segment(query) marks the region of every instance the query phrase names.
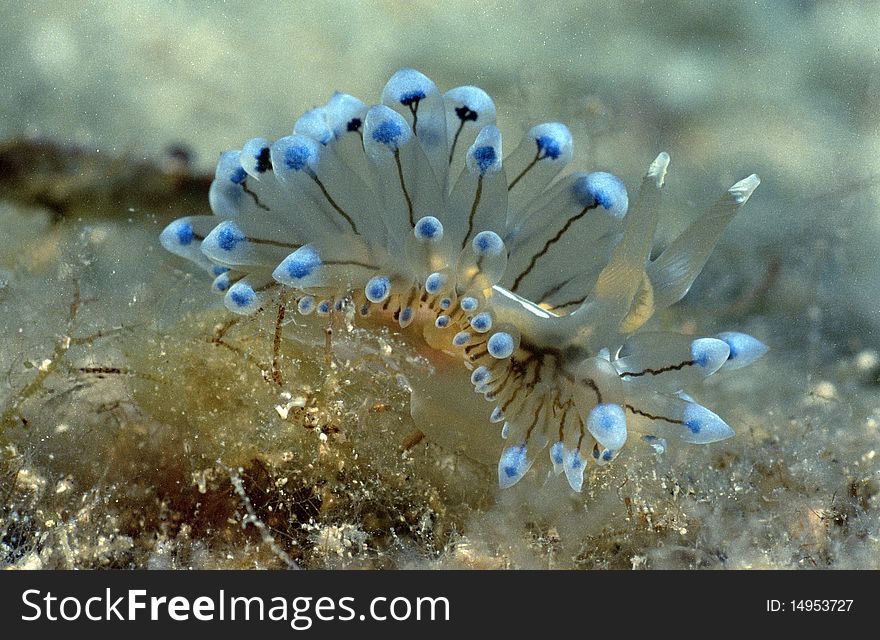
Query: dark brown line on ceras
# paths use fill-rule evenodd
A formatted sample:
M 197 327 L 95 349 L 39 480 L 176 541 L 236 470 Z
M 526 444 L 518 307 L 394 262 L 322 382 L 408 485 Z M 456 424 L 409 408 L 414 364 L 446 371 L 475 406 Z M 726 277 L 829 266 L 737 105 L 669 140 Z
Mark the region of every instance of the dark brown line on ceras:
M 332 207 L 348 222 L 355 234 L 359 233 L 356 225 L 352 218 L 342 209 L 330 195 L 322 182 L 317 175 L 312 175 L 312 178 L 321 190 L 324 196 Z
M 279 241 L 267 239 L 262 239 L 258 238 L 256 239 L 248 238 L 248 241 L 257 244 L 276 246 L 286 248 L 290 248 L 297 249 L 302 247 L 303 245 L 299 244 L 287 243 Z
M 527 172 L 532 169 L 541 158 L 540 155 L 540 148 L 539 148 L 534 158 L 512 182 L 508 186 L 508 192 L 511 191 Z
M 248 188 L 246 182 L 242 182 L 241 186 L 244 192 L 250 196 L 258 207 L 266 211 L 272 211 L 269 207 L 261 202 L 257 194 L 253 191 Z
M 597 403 L 602 405 L 603 401 L 603 397 L 599 389 L 594 380 L 585 377 L 584 382 L 593 390 L 597 397 Z
M 643 416 L 653 420 L 660 420 L 668 422 L 674 424 L 685 425 L 684 421 L 663 416 L 658 415 L 654 415 L 638 409 L 626 403 L 625 408 L 629 410 L 634 414 Z
M 461 118 L 459 126 L 454 136 L 450 151 L 448 160 L 448 164 L 451 165 L 454 156 L 454 152 L 461 132 L 465 125 L 465 120 Z
M 418 137 L 417 128 L 418 110 L 420 99 L 414 99 L 408 106 L 411 113 L 413 117 L 412 128 L 413 134 Z
M 601 404 L 603 402 L 603 398 L 602 394 L 594 380 L 590 378 L 585 378 L 579 382 L 582 382 L 591 388 L 595 394 L 597 399 L 597 404 Z M 583 420 L 578 419 L 579 427 L 579 436 L 577 445 L 577 449 L 580 450 L 582 441 L 585 436 Z M 564 372 L 560 374 L 575 385 L 577 382 L 572 376 L 568 375 Z
M 523 386 L 528 392 L 532 392 L 537 384 L 544 364 L 543 358 L 539 358 L 533 354 L 524 362 L 527 365 L 535 361 L 535 365 L 532 369 L 531 380 L 524 380 Z M 526 440 L 530 437 L 531 432 L 537 424 L 538 417 L 547 398 L 542 394 L 537 409 L 533 415 L 533 419 L 527 431 Z
M 285 243 L 285 242 L 268 239 L 246 237 L 246 241 L 254 244 L 274 246 L 296 249 L 300 248 L 304 245 L 299 244 Z M 205 236 L 199 234 L 193 233 L 193 238 L 201 242 L 205 240 Z
M 585 378 L 581 380 L 577 380 L 570 374 L 561 369 L 558 374 L 576 386 L 580 382 L 585 384 L 593 390 L 597 397 L 597 402 L 602 403 L 602 396 L 595 382 L 590 378 Z
M 505 403 L 501 407 L 503 413 L 507 413 L 508 408 L 515 400 L 518 394 L 522 387 L 521 385 L 516 385 L 511 395 Z M 514 381 L 522 377 L 521 371 L 515 371 L 514 374 Z
M 512 373 L 512 369 L 508 366 L 507 372 L 503 380 L 498 384 L 494 387 L 489 389 L 489 392 L 494 393 L 497 397 L 497 394 L 503 391 L 507 384 L 510 379 Z
M 546 397 L 542 396 L 538 405 L 533 415 L 533 420 L 526 432 L 525 440 L 528 441 L 531 436 L 532 432 L 537 425 L 540 414 L 544 407 L 546 399 Z
M 572 281 L 575 278 L 573 277 L 566 280 L 555 285 L 538 296 L 535 300 L 540 303 L 541 302 L 545 302 L 553 295 L 560 291 L 564 287 Z
M 533 389 L 537 379 L 536 375 L 531 382 L 526 379 L 530 369 L 529 365 L 536 359 L 536 355 L 532 352 L 525 360 L 512 362 L 511 366 L 516 369 L 515 374 L 515 379 L 521 379 L 523 382 L 515 388 L 514 392 L 508 400 L 502 407 L 502 411 L 506 413 L 508 408 L 518 395 L 520 390 L 524 388 Z
M 409 218 L 409 222 L 412 227 L 415 227 L 413 204 L 405 183 L 400 157 L 400 152 L 397 148 L 394 153 L 394 157 L 397 169 L 400 185 L 408 208 Z
M 559 440 L 562 441 L 564 436 L 564 427 L 568 409 L 567 406 L 570 401 L 569 399 L 564 406 L 560 400 L 562 391 L 559 385 L 555 389 L 555 397 L 551 406 L 555 417 L 557 413 L 557 408 L 562 411 L 562 415 L 559 421 Z
M 586 299 L 589 295 L 585 295 L 579 298 L 567 301 L 558 305 L 554 305 L 554 309 L 561 310 L 569 306 L 582 304 Z
M 622 372 L 617 375 L 621 376 L 638 377 L 644 375 L 656 375 L 671 371 L 681 370 L 687 366 L 691 366 L 696 364 L 696 361 L 692 360 L 688 360 L 675 365 L 670 365 L 657 369 L 648 368 L 637 372 Z
M 357 261 L 323 261 L 322 264 L 327 265 L 357 266 L 363 267 L 369 269 L 375 269 L 377 266 L 366 263 Z
M 572 224 L 587 214 L 590 210 L 594 209 L 599 205 L 595 204 L 591 206 L 584 207 L 582 211 L 569 219 L 561 229 L 557 232 L 553 238 L 547 240 L 543 248 L 537 253 L 532 256 L 529 264 L 523 272 L 519 274 L 512 285 L 511 290 L 515 292 L 521 281 L 534 267 L 537 261 L 541 256 L 545 255 L 552 245 L 559 241 L 568 230 Z
M 571 375 L 562 370 L 558 374 L 573 384 L 577 384 L 578 382 L 582 382 L 591 388 L 597 396 L 597 403 L 603 403 L 603 397 L 594 380 L 590 378 L 585 378 L 579 381 L 577 380 Z
M 473 230 L 474 220 L 476 212 L 480 203 L 483 184 L 483 177 L 481 173 L 478 179 L 477 187 L 474 199 L 468 219 L 468 229 L 466 234 L 463 239 L 461 248 L 464 249 L 468 238 L 471 234 Z
M 404 308 L 410 307 L 409 308 L 413 309 L 413 314 L 417 310 L 413 308 L 417 298 L 419 289 L 412 287 L 409 294 L 406 302 L 403 307 Z
M 562 417 L 560 421 L 559 432 L 559 441 L 564 441 L 564 432 L 565 424 L 569 410 L 572 405 L 572 401 L 570 398 L 563 406 L 563 412 Z
M 485 338 L 485 334 L 478 334 L 474 336 L 478 340 L 470 344 L 466 345 L 464 349 L 466 354 L 469 354 L 472 350 L 477 348 L 484 347 L 487 341 Z

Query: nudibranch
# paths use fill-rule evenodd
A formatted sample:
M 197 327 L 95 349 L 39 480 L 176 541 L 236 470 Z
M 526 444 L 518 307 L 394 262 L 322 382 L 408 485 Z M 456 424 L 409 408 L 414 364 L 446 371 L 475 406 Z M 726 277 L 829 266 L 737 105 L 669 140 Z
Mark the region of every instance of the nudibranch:
M 290 135 L 273 142 L 259 137 L 221 155 L 208 197 L 213 214 L 174 220 L 160 235 L 164 248 L 207 269 L 227 308 L 237 314 L 255 314 L 280 290 L 288 290 L 301 314 L 353 311 L 355 317 L 380 316 L 404 328 L 419 319 L 434 346 L 462 358 L 475 390 L 487 400 L 487 420 L 500 426 L 498 477 L 502 488 L 518 483 L 544 448 L 556 475 L 564 474 L 572 490 L 581 491 L 586 464 L 611 462 L 633 435 L 661 452 L 670 436 L 694 445 L 717 442 L 735 433 L 724 420 L 692 399 L 685 389 L 720 369 L 743 368 L 768 349 L 759 340 L 738 331 L 698 338 L 674 333 L 638 331 L 654 314 L 684 297 L 726 226 L 760 183 L 756 174 L 737 182 L 663 250 L 652 256 L 660 198 L 670 156 L 661 152 L 648 168 L 631 207 L 623 180 L 605 171 L 559 175 L 572 159 L 572 137 L 566 125 L 551 122 L 532 127 L 512 153 L 504 157 L 493 100 L 477 86 L 461 86 L 442 93 L 427 76 L 407 68 L 393 75 L 384 88 L 380 104 L 368 105 L 350 95 L 336 92 L 325 105 L 302 114 Z

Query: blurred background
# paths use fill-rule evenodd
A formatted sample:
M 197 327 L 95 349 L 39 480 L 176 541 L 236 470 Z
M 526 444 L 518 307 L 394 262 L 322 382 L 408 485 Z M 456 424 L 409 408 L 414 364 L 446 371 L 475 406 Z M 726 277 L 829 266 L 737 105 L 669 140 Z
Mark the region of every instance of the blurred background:
M 880 3 L 873 0 L 579 1 L 552 2 L 459 0 L 258 2 L 49 0 L 6 4 L 0 40 L 0 236 L 7 239 L 0 252 L 0 364 L 8 373 L 1 394 L 7 418 L 43 393 L 36 389 L 20 399 L 52 352 L 70 310 L 70 276 L 77 271 L 99 304 L 84 307 L 85 323 L 124 325 L 151 315 L 168 322 L 184 304 L 163 298 L 173 269 L 156 245 L 157 232 L 174 216 L 207 212 L 206 186 L 219 153 L 258 135 L 274 139 L 289 133 L 298 115 L 341 89 L 371 103 L 394 70 L 409 65 L 429 75 L 442 90 L 464 84 L 478 84 L 494 97 L 508 150 L 532 124 L 558 120 L 569 125 L 575 140 L 574 169 L 614 171 L 633 189 L 650 161 L 663 149 L 672 156 L 660 243 L 669 239 L 733 182 L 755 171 L 763 183 L 725 235 L 690 296 L 679 306 L 675 322 L 705 332 L 732 328 L 752 332 L 771 345 L 771 355 L 725 406 L 748 415 L 750 434 L 737 444 L 744 468 L 769 455 L 797 479 L 798 496 L 819 492 L 823 502 L 794 511 L 781 527 L 788 532 L 805 512 L 862 482 L 870 489 L 849 492 L 877 520 L 877 391 L 880 338 L 880 217 Z M 9 426 L 0 442 L 16 448 L 10 459 L 43 460 L 32 472 L 51 483 L 76 471 L 40 457 L 40 429 L 17 431 Z M 828 552 L 830 566 L 864 566 L 877 550 L 877 524 Z M 789 540 L 770 554 L 749 556 L 736 566 L 801 566 Z M 470 530 L 477 547 L 497 533 L 488 515 Z M 798 444 L 771 454 L 761 449 L 762 437 L 782 443 L 791 437 L 795 421 Z M 646 555 L 648 566 L 695 566 L 693 560 Z M 825 465 L 793 471 L 796 460 L 821 459 Z M 545 566 L 524 552 L 513 566 Z M 7 561 L 22 563 L 29 553 L 7 555 Z M 825 522 L 795 525 L 802 533 Z
M 879 280 L 874 257 L 880 122 L 880 50 L 876 43 L 880 6 L 874 1 L 820 0 L 557 2 L 359 2 L 136 2 L 125 5 L 78 0 L 71 2 L 16 3 L 5 8 L 0 75 L 0 137 L 37 136 L 111 156 L 156 159 L 173 147 L 189 150 L 196 168 L 210 170 L 219 153 L 259 134 L 271 138 L 287 134 L 299 113 L 324 102 L 335 89 L 373 100 L 390 74 L 404 65 L 419 68 L 443 87 L 476 83 L 494 96 L 509 149 L 525 129 L 539 121 L 558 120 L 568 123 L 576 139 L 576 166 L 614 170 L 631 185 L 660 149 L 672 154 L 670 215 L 689 212 L 743 176 L 756 171 L 764 182 L 748 210 L 723 241 L 745 252 L 783 253 L 847 311 L 874 323 Z

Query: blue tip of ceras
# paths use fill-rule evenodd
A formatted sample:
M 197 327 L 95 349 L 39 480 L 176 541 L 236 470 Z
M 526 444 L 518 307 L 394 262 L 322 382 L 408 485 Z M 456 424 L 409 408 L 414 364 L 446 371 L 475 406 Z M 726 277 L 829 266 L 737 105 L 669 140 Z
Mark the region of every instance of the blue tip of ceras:
M 628 195 L 624 183 L 615 175 L 605 172 L 595 172 L 579 176 L 572 186 L 573 196 L 580 206 L 587 208 L 601 207 L 614 217 L 620 219 L 626 214 L 628 207 Z
M 452 343 L 454 346 L 461 347 L 466 345 L 470 341 L 471 335 L 468 331 L 459 331 L 453 338 Z
M 685 428 L 681 430 L 681 439 L 686 442 L 694 444 L 707 444 L 723 440 L 735 435 L 733 429 L 720 417 L 708 409 L 696 403 L 689 403 L 683 413 L 683 424 Z
M 502 489 L 509 488 L 518 482 L 525 474 L 531 466 L 531 462 L 528 457 L 526 444 L 510 446 L 504 450 L 499 460 L 498 471 L 499 484 Z
M 216 277 L 212 283 L 212 290 L 222 293 L 226 292 L 229 288 L 230 284 L 230 279 L 228 273 L 219 273 Z
M 177 226 L 174 234 L 179 244 L 183 246 L 189 245 L 194 240 L 194 232 L 191 223 L 187 222 L 183 222 Z
M 565 159 L 570 155 L 572 144 L 572 137 L 570 131 L 564 124 L 553 122 L 536 125 L 530 130 L 530 134 L 535 141 L 537 147 L 539 159 L 548 158 L 552 160 Z
M 360 131 L 363 124 L 362 117 L 367 106 L 360 100 L 348 94 L 336 91 L 324 107 L 325 117 L 336 138 L 340 138 L 351 132 Z
M 488 331 L 492 328 L 492 315 L 488 312 L 483 312 L 474 316 L 470 321 L 470 325 L 473 330 L 479 333 L 484 333 Z
M 364 137 L 363 142 L 364 150 L 367 156 L 376 161 L 384 162 L 410 141 L 413 134 L 409 124 L 399 113 L 384 105 L 375 105 L 368 110 L 364 125 Z
M 433 82 L 425 75 L 414 69 L 404 68 L 396 72 L 388 81 L 383 91 L 383 102 L 387 104 L 394 102 L 412 108 L 427 97 L 428 91 L 436 91 Z
M 706 375 L 710 375 L 716 371 L 727 361 L 730 352 L 730 348 L 727 343 L 716 338 L 697 338 L 691 344 L 691 355 L 693 360 L 696 365 L 704 369 Z
M 499 129 L 493 125 L 488 125 L 480 130 L 474 142 L 468 150 L 466 157 L 466 166 L 471 174 L 483 176 L 499 172 L 502 167 L 502 137 Z
M 244 285 L 239 288 L 230 292 L 230 298 L 234 304 L 240 307 L 245 307 L 253 302 L 255 294 L 252 288 Z
M 372 132 L 372 137 L 375 141 L 385 145 L 389 145 L 396 144 L 403 134 L 403 129 L 399 122 L 390 119 L 385 120 L 378 124 Z
M 327 145 L 334 137 L 334 132 L 327 120 L 327 113 L 325 108 L 319 107 L 306 112 L 296 121 L 293 133 L 306 136 L 318 141 L 323 145 Z
M 561 153 L 561 150 L 559 142 L 550 136 L 544 135 L 536 138 L 536 143 L 540 152 L 541 152 L 547 157 L 553 159 L 557 159 Z
M 241 159 L 241 152 L 236 150 L 231 150 L 222 153 L 218 161 L 215 172 L 215 179 L 219 182 L 229 182 L 238 185 L 242 184 L 247 178 L 247 174 L 242 166 Z
M 259 306 L 259 298 L 252 286 L 245 282 L 239 281 L 232 285 L 227 291 L 224 299 L 225 305 L 229 310 L 242 315 L 249 315 L 256 311 Z
M 412 90 L 404 93 L 399 96 L 399 101 L 402 105 L 409 106 L 421 100 L 425 99 L 426 95 L 424 91 L 420 90 Z
M 292 144 L 285 150 L 284 159 L 285 166 L 289 169 L 296 171 L 301 171 L 310 164 L 314 156 L 314 151 L 308 144 Z
M 449 90 L 444 95 L 444 100 L 461 123 L 478 123 L 481 119 L 485 122 L 494 122 L 496 118 L 496 108 L 490 96 L 480 88 L 472 86 L 461 86 Z
M 319 163 L 321 146 L 318 141 L 303 135 L 296 134 L 279 139 L 270 145 L 269 160 L 277 178 L 285 183 L 291 175 L 301 172 L 313 172 Z
M 489 354 L 496 359 L 504 359 L 510 357 L 514 350 L 515 345 L 513 337 L 509 333 L 499 331 L 491 336 L 487 342 L 487 349 Z
M 321 266 L 321 261 L 317 251 L 311 247 L 302 247 L 289 258 L 286 266 L 288 275 L 292 278 L 297 279 L 302 279 L 312 274 L 314 270 Z
M 241 151 L 240 161 L 243 169 L 250 175 L 259 180 L 260 175 L 271 169 L 270 151 L 270 144 L 268 140 L 264 138 L 253 138 L 244 145 Z
M 582 457 L 578 449 L 573 449 L 565 455 L 562 463 L 562 467 L 569 485 L 574 491 L 579 492 L 582 490 L 584 472 L 586 467 L 585 461 Z
M 493 146 L 483 146 L 474 150 L 473 155 L 474 160 L 481 174 L 485 174 L 497 161 L 497 155 Z
M 483 231 L 475 235 L 472 241 L 472 246 L 477 255 L 484 256 L 496 256 L 501 254 L 505 249 L 505 244 L 499 235 L 492 231 Z
M 323 265 L 318 252 L 312 245 L 305 245 L 289 255 L 277 266 L 272 275 L 275 280 L 287 286 L 297 287 L 303 279 L 312 275 Z
M 310 315 L 316 308 L 316 302 L 314 297 L 310 295 L 306 295 L 299 299 L 297 303 L 297 311 L 302 315 Z
M 238 167 L 229 174 L 229 180 L 234 184 L 238 185 L 242 184 L 247 180 L 247 174 L 243 167 Z
M 234 250 L 237 244 L 246 240 L 246 236 L 241 232 L 237 225 L 229 221 L 220 224 L 215 232 L 216 243 L 219 248 L 227 252 Z
M 759 340 L 747 334 L 738 332 L 724 332 L 715 336 L 726 343 L 729 348 L 729 353 L 727 361 L 723 365 L 724 370 L 732 370 L 741 368 L 750 364 L 761 357 L 768 351 L 769 347 Z
M 619 404 L 606 403 L 595 406 L 590 412 L 587 422 L 588 429 L 598 443 L 608 450 L 619 450 L 625 443 L 627 438 L 626 419 L 624 410 Z
M 442 223 L 436 217 L 430 216 L 425 216 L 417 221 L 414 228 L 414 234 L 417 239 L 428 241 L 437 241 L 442 239 L 444 231 Z
M 471 375 L 471 382 L 475 387 L 483 384 L 489 380 L 491 376 L 489 369 L 484 366 L 475 368 Z
M 437 272 L 431 274 L 426 278 L 424 287 L 426 292 L 433 295 L 439 292 L 442 287 L 446 284 L 448 277 L 444 274 Z
M 316 313 L 321 316 L 329 315 L 330 312 L 333 307 L 333 305 L 330 300 L 323 300 L 317 304 Z
M 180 253 L 179 247 L 187 247 L 196 239 L 194 230 L 191 222 L 186 217 L 172 222 L 164 228 L 160 235 L 160 242 L 165 249 L 176 254 Z
M 364 290 L 365 295 L 371 303 L 380 303 L 385 301 L 391 293 L 391 284 L 389 278 L 385 276 L 375 276 L 368 281 Z
M 561 441 L 557 441 L 550 447 L 549 452 L 552 464 L 554 465 L 554 469 L 558 475 L 562 470 L 561 465 L 564 463 L 564 443 Z

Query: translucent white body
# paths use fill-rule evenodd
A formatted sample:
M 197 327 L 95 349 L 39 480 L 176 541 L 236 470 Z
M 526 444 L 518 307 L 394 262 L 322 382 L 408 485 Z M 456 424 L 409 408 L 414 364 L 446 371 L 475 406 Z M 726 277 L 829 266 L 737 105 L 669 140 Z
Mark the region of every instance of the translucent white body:
M 474 389 L 492 403 L 489 421 L 500 424 L 504 443 L 497 468 L 502 488 L 518 482 L 532 465 L 538 451 L 547 447 L 553 470 L 579 492 L 588 460 L 601 465 L 615 458 L 628 439 L 628 416 L 640 416 L 685 442 L 704 444 L 730 437 L 734 432 L 723 420 L 685 395 L 683 389 L 722 367 L 739 368 L 759 357 L 767 348 L 754 338 L 733 332 L 706 339 L 638 331 L 656 310 L 669 306 L 686 294 L 728 222 L 760 183 L 754 174 L 737 183 L 660 254 L 650 260 L 660 195 L 670 158 L 663 152 L 651 163 L 631 207 L 623 181 L 606 172 L 576 173 L 557 178 L 572 158 L 572 138 L 564 124 L 550 123 L 535 126 L 506 158 L 491 99 L 477 87 L 460 87 L 441 94 L 433 82 L 417 71 L 406 69 L 394 74 L 383 91 L 381 104 L 369 106 L 346 94 L 335 94 L 325 106 L 306 113 L 294 126 L 294 135 L 272 142 L 258 137 L 221 157 L 209 197 L 214 215 L 177 219 L 161 233 L 164 247 L 210 270 L 229 310 L 248 315 L 270 305 L 280 286 L 295 290 L 300 313 L 324 312 L 350 303 L 361 317 L 380 309 L 403 327 L 427 317 L 435 344 L 463 359 Z M 413 400 L 414 417 L 430 421 L 424 408 L 444 402 L 428 392 Z M 665 449 L 665 439 L 646 434 L 654 450 Z M 467 428 L 450 427 L 456 438 L 468 438 Z

